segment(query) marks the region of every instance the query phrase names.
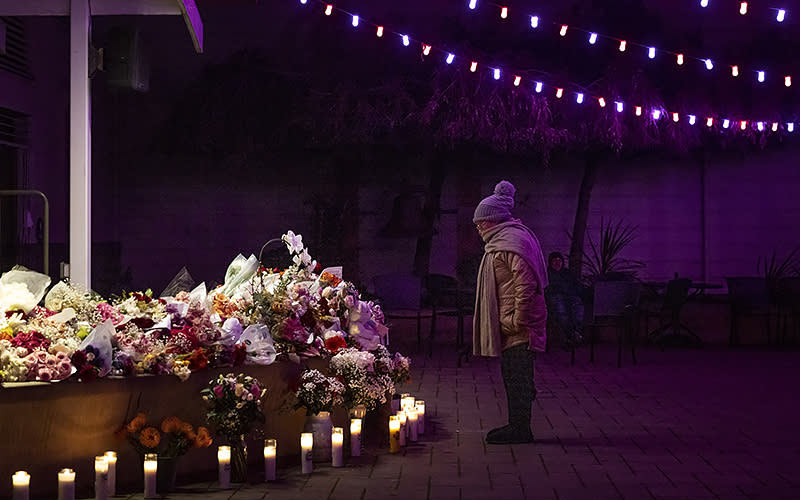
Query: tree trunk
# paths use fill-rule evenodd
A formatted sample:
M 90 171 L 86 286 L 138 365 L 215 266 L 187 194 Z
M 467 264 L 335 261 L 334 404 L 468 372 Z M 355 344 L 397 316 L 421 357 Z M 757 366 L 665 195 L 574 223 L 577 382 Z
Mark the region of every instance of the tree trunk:
M 429 165 L 430 178 L 423 209 L 423 219 L 420 233 L 417 240 L 413 269 L 416 276 L 423 276 L 430 272 L 430 258 L 432 247 L 432 239 L 436 220 L 439 215 L 441 206 L 441 196 L 446 175 L 446 168 L 443 157 L 434 150 L 428 154 L 427 161 Z
M 587 227 L 591 194 L 596 179 L 599 156 L 591 152 L 587 152 L 579 193 L 577 206 L 572 233 L 572 238 L 569 257 L 569 268 L 573 270 L 578 276 L 582 276 L 582 271 L 585 236 Z

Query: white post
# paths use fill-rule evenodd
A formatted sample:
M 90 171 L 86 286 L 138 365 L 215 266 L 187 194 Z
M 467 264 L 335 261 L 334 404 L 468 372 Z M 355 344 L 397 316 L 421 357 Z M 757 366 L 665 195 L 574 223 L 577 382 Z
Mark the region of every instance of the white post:
M 90 31 L 90 17 L 89 0 L 70 0 L 70 177 L 70 200 L 69 253 L 70 277 L 72 281 L 91 288 L 91 145 L 89 60 L 88 55 Z

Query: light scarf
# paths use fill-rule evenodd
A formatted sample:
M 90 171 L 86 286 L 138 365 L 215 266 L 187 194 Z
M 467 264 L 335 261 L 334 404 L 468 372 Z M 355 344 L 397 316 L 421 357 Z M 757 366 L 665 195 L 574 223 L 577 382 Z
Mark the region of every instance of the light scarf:
M 545 262 L 538 239 L 532 231 L 516 218 L 487 229 L 482 236 L 486 242 L 485 251 L 478 272 L 476 299 L 473 321 L 473 355 L 496 357 L 500 355 L 502 345 L 499 318 L 499 308 L 494 267 L 494 252 L 507 251 L 519 254 L 531 268 L 536 276 L 542 293 L 548 282 Z

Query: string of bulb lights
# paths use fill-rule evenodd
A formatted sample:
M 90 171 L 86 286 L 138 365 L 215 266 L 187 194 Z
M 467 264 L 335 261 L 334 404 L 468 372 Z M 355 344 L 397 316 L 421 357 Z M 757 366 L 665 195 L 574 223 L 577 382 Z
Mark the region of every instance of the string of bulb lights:
M 645 50 L 649 59 L 655 59 L 659 53 L 669 54 L 674 57 L 677 66 L 683 66 L 687 61 L 691 60 L 701 64 L 709 71 L 713 70 L 720 64 L 710 58 L 694 56 L 682 52 L 661 49 L 653 46 L 613 36 L 602 34 L 597 31 L 573 26 L 553 21 L 545 22 L 540 15 L 528 15 L 531 29 L 542 29 L 545 24 L 549 24 L 559 28 L 558 34 L 562 37 L 566 37 L 568 33 L 575 31 L 583 33 L 587 38 L 588 45 L 595 45 L 599 39 L 614 41 L 618 46 L 619 52 L 630 53 L 629 46 Z M 496 3 L 487 1 L 485 3 L 498 10 L 500 20 L 508 19 L 510 15 L 509 7 Z M 767 81 L 767 70 L 760 68 L 750 69 L 752 76 L 760 85 Z M 737 78 L 744 72 L 739 64 L 727 64 L 731 76 Z M 786 74 L 781 76 L 779 80 L 784 87 L 791 87 L 793 82 L 792 75 Z M 777 18 L 778 22 L 784 22 L 786 14 L 786 9 L 774 9 L 778 11 Z M 468 8 L 475 11 L 478 6 L 478 0 L 468 0 Z M 747 13 L 747 2 L 741 2 L 742 6 L 743 14 Z M 709 0 L 704 0 L 705 4 L 700 6 L 706 7 Z
M 511 82 L 516 87 L 520 87 L 524 81 L 537 94 L 551 94 L 560 99 L 570 96 L 580 105 L 593 100 L 599 107 L 605 108 L 612 104 L 618 114 L 631 109 L 636 117 L 650 116 L 655 122 L 665 118 L 679 124 L 684 118 L 687 125 L 694 126 L 703 122 L 708 129 L 720 126 L 725 130 L 738 128 L 744 131 L 750 129 L 760 132 L 770 131 L 775 132 L 782 130 L 789 133 L 795 132 L 795 123 L 791 121 L 766 120 L 762 119 L 753 120 L 735 119 L 718 114 L 702 116 L 696 113 L 682 113 L 675 111 L 668 111 L 661 107 L 649 107 L 642 105 L 628 105 L 624 100 L 608 99 L 603 96 L 596 96 L 573 84 L 574 90 L 567 90 L 567 86 L 548 83 L 541 80 L 533 79 L 529 82 L 514 71 L 509 72 L 510 76 L 504 76 L 503 68 L 484 64 L 475 59 L 458 57 L 454 52 L 437 48 L 406 33 L 396 31 L 385 25 L 373 23 L 353 13 L 321 0 L 299 0 L 300 5 L 319 4 L 323 7 L 323 16 L 330 17 L 335 13 L 349 17 L 352 28 L 359 28 L 369 25 L 378 38 L 396 37 L 403 46 L 408 47 L 413 43 L 419 45 L 423 56 L 430 56 L 434 51 L 440 53 L 445 64 L 452 65 L 463 60 L 467 62 L 470 73 L 477 73 L 479 69 L 486 68 L 497 82 L 503 79 Z

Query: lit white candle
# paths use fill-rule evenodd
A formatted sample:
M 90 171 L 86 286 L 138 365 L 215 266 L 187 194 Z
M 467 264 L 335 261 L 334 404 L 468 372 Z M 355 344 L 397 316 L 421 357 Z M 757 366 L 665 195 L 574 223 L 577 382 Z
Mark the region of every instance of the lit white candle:
M 218 476 L 221 489 L 229 489 L 231 484 L 230 482 L 231 466 L 230 462 L 231 458 L 231 451 L 230 446 L 223 445 L 218 447 L 218 451 L 217 455 L 218 459 Z
M 406 436 L 408 431 L 406 411 L 401 410 L 397 412 L 397 416 L 400 424 L 400 428 L 399 439 L 400 446 L 406 446 Z
M 13 500 L 29 500 L 30 476 L 26 471 L 17 471 L 12 475 L 13 491 Z
M 418 415 L 418 434 L 425 434 L 425 401 L 421 400 L 417 400 L 415 403 L 415 407 L 417 411 Z
M 276 478 L 276 465 L 277 443 L 277 439 L 266 439 L 264 448 L 265 470 L 265 481 L 274 481 Z
M 361 456 L 361 434 L 362 420 L 359 418 L 352 418 L 350 424 L 351 456 Z
M 157 454 L 145 454 L 143 466 L 144 474 L 144 498 L 157 498 L 157 493 L 156 489 L 157 481 L 157 468 L 158 464 L 157 459 Z
M 116 496 L 116 470 L 117 456 L 116 452 L 112 451 L 106 451 L 104 455 L 108 464 L 108 496 Z
M 409 428 L 409 437 L 410 441 L 414 442 L 418 441 L 418 416 L 417 412 L 415 408 L 410 407 L 406 409 L 407 416 Z
M 398 418 L 395 414 L 389 417 L 389 434 L 390 452 L 395 453 L 399 452 L 400 448 L 400 423 Z
M 72 469 L 64 468 L 58 474 L 58 500 L 75 500 L 75 473 Z
M 415 398 L 411 396 L 405 395 L 401 398 L 401 403 L 400 408 L 403 410 L 407 408 L 408 407 L 414 407 L 415 403 Z
M 343 467 L 343 444 L 344 436 L 342 427 L 334 427 L 332 431 L 331 441 L 332 447 L 332 467 Z
M 311 473 L 313 469 L 313 465 L 312 461 L 313 457 L 313 433 L 301 433 L 301 459 L 302 473 L 306 474 Z
M 95 500 L 108 500 L 108 463 L 105 456 L 95 456 Z

